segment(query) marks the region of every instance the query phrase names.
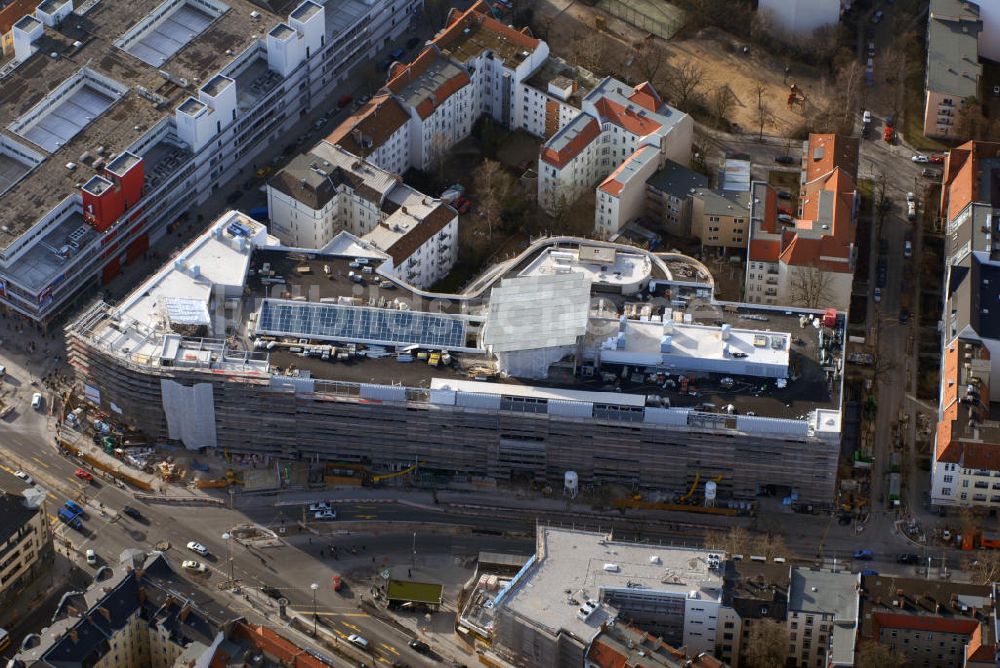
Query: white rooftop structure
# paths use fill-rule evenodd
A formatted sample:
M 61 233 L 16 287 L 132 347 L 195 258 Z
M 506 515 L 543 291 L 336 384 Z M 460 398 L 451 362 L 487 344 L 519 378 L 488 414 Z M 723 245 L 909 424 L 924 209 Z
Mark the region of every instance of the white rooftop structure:
M 642 395 L 620 393 L 598 392 L 526 385 L 487 383 L 478 381 L 435 378 L 431 382 L 431 390 L 443 393 L 465 393 L 481 395 L 485 394 L 508 397 L 528 398 L 553 402 L 577 402 L 595 404 L 609 404 L 642 408 L 646 398 Z
M 614 248 L 594 245 L 575 248 L 547 248 L 542 252 L 519 273 L 521 277 L 560 275 L 573 273 L 587 276 L 594 285 L 620 286 L 624 295 L 639 291 L 648 281 L 652 270 L 652 263 L 647 255 L 622 251 Z
M 677 596 L 715 602 L 721 601 L 723 583 L 718 567 L 712 569 L 708 551 L 619 542 L 603 534 L 551 527 L 540 527 L 537 532 L 537 548 L 535 557 L 497 598 L 497 604 L 506 606 L 512 612 L 555 634 L 561 630 L 570 632 L 587 643 L 616 611 L 602 603 L 585 616 L 582 611 L 588 601 L 600 602 L 606 595 L 613 599 L 616 592 L 631 594 L 639 592 L 646 596 Z M 578 601 L 580 605 L 568 604 L 569 598 Z
M 590 302 L 590 276 L 572 271 L 571 273 L 529 276 L 504 279 L 499 286 L 492 289 L 483 341 L 494 353 L 498 353 L 575 345 L 579 337 L 586 332 Z
M 751 161 L 742 159 L 729 158 L 725 159 L 720 180 L 722 190 L 737 192 L 749 192 L 751 180 Z
M 602 343 L 600 354 L 603 362 L 647 366 L 693 372 L 697 371 L 769 378 L 788 378 L 791 337 L 789 333 L 734 328 L 726 324 L 721 327 L 687 323 L 679 311 L 665 316 L 663 322 L 647 322 L 622 319 L 618 322 L 603 320 L 609 335 Z
M 388 192 L 387 200 L 399 207 L 377 226 L 364 236 L 364 240 L 382 249 L 389 249 L 400 239 L 409 233 L 440 205 L 441 201 L 423 194 L 407 185 L 398 185 Z
M 181 324 L 211 324 L 208 320 L 211 299 L 218 290 L 241 295 L 253 247 L 267 245 L 268 238 L 265 226 L 238 211 L 229 211 L 216 221 L 209 230 L 186 247 L 183 252 L 149 279 L 115 310 L 121 318 L 154 327 L 166 321 Z

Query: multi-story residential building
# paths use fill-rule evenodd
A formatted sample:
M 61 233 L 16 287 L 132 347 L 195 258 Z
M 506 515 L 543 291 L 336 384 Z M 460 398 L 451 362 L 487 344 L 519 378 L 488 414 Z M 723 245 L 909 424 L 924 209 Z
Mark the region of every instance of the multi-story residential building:
M 409 112 L 398 99 L 386 92 L 377 94 L 357 112 L 338 126 L 325 141 L 339 146 L 384 170 L 396 174 L 402 174 L 411 166 L 409 133 L 411 128 Z
M 833 498 L 840 439 L 841 366 L 819 363 L 841 357 L 844 317 L 835 313 L 712 303 L 711 276 L 702 264 L 678 254 L 659 255 L 628 246 L 566 238 L 537 241 L 508 263 L 496 266 L 462 294 L 429 294 L 384 267 L 387 254 L 349 241 L 312 252 L 279 247 L 260 225 L 235 212 L 220 221 L 117 306 L 97 305 L 71 327 L 69 359 L 91 390 L 87 396 L 109 411 L 112 401 L 126 421 L 142 425 L 151 436 L 175 439 L 191 448 L 217 447 L 276 458 L 360 463 L 375 472 L 420 464 L 420 476 L 502 479 L 523 475 L 560 481 L 572 470 L 583 484 L 600 481 L 685 494 L 711 479 L 721 505 L 768 495 L 798 494 L 803 503 L 825 504 Z M 203 338 L 185 339 L 169 323 L 204 324 Z M 234 348 L 228 332 L 246 331 L 253 349 Z M 504 374 L 519 379 L 491 384 L 468 380 Z M 620 295 L 592 313 L 592 298 Z M 420 355 L 434 364 L 398 364 Z M 614 378 L 618 391 L 609 391 L 602 378 Z M 801 328 L 801 317 L 817 321 L 817 327 Z
M 573 120 L 579 114 L 584 96 L 599 84 L 600 80 L 587 70 L 579 66 L 570 64 L 558 57 L 551 57 L 524 82 L 523 97 L 523 104 L 526 108 L 523 118 L 523 129 L 533 135 L 547 139 Z
M 425 196 L 403 183 L 401 178 L 351 154 L 341 147 L 323 140 L 309 152 L 296 157 L 268 182 L 269 231 L 286 245 L 313 250 L 323 249 L 333 242 L 339 233 L 346 231 L 384 252 L 391 261 L 381 267 L 384 272 L 402 278 L 412 285 L 425 289 L 448 274 L 457 259 L 458 213 L 438 199 Z
M 789 636 L 789 659 L 800 668 L 847 668 L 854 665 L 861 583 L 861 575 L 854 573 L 798 567 L 792 567 L 788 592 L 787 617 L 787 628 Z
M 689 657 L 713 653 L 722 589 L 720 570 L 724 556 L 701 551 L 622 542 L 601 534 L 548 527 L 538 527 L 536 555 L 496 597 L 495 645 L 520 665 L 564 667 L 583 665 L 588 647 L 618 615 L 673 646 L 682 646 Z
M 701 241 L 703 249 L 711 248 L 721 256 L 734 251 L 741 252 L 746 249 L 749 239 L 750 223 L 750 192 L 700 188 L 690 195 L 691 207 L 691 233 Z
M 479 0 L 464 12 L 451 11 L 447 24 L 410 63 L 394 63 L 390 68 L 388 82 L 376 97 L 335 130 L 329 140 L 389 171 L 400 173 L 411 167 L 428 170 L 442 160 L 453 145 L 470 134 L 475 122 L 484 115 L 511 129 L 521 128 L 533 113 L 525 97 L 525 80 L 545 63 L 549 53 L 546 43 L 495 19 L 484 2 Z
M 996 185 L 1000 177 L 1000 143 L 969 142 L 951 150 L 945 162 L 940 217 L 945 223 L 945 299 L 942 324 L 943 340 L 940 401 L 932 471 L 931 499 L 933 504 L 996 507 L 1000 502 L 1000 431 L 989 418 L 993 403 L 1000 400 L 1000 384 L 992 380 L 993 361 L 1000 359 L 1000 322 L 995 305 L 1000 299 L 993 296 L 1000 285 L 1000 256 L 993 238 L 1000 233 L 1000 197 Z
M 724 578 L 723 605 L 718 619 L 715 656 L 733 668 L 744 666 L 747 649 L 753 626 L 758 620 L 771 620 L 785 624 L 790 576 L 790 569 L 781 557 L 773 561 L 762 561 L 744 554 L 741 559 L 733 558 L 725 563 Z
M 820 28 L 838 24 L 843 3 L 850 4 L 850 0 L 760 0 L 756 10 L 769 12 L 775 23 L 775 27 L 786 32 L 791 37 L 807 39 L 812 37 L 813 33 Z
M 917 668 L 948 668 L 962 665 L 970 645 L 982 644 L 982 626 L 992 624 L 991 613 L 993 606 L 991 586 L 947 581 L 871 575 L 862 577 L 862 587 L 859 641 L 871 641 L 886 646 L 906 658 L 908 664 Z
M 750 231 L 744 301 L 761 304 L 848 308 L 856 257 L 856 211 L 858 202 L 855 184 L 860 146 L 858 139 L 831 135 L 812 134 L 802 148 L 805 153 L 797 211 L 793 211 L 791 202 L 781 199 L 769 184 L 753 182 L 750 200 Z
M 662 168 L 646 181 L 647 196 L 646 213 L 654 220 L 662 224 L 671 235 L 678 236 L 690 236 L 692 232 L 692 196 L 697 190 L 707 188 L 709 184 L 708 177 L 685 167 L 677 162 L 667 160 Z
M 0 605 L 10 608 L 23 593 L 24 588 L 40 576 L 51 563 L 53 556 L 52 536 L 47 514 L 44 507 L 45 493 L 32 486 L 28 486 L 9 473 L 0 473 Z
M 15 655 L 13 665 L 32 666 L 93 666 L 97 668 L 170 668 L 176 665 L 188 665 L 214 650 L 219 636 L 217 629 L 228 613 L 209 598 L 197 595 L 191 584 L 173 572 L 163 554 L 156 552 L 149 556 L 142 550 L 132 550 L 127 560 L 115 565 L 106 579 L 92 584 L 83 592 L 74 592 L 63 597 L 46 632 L 38 637 L 39 643 L 29 644 Z M 190 601 L 197 599 L 205 602 L 198 608 Z
M 634 626 L 620 622 L 611 622 L 591 641 L 583 664 L 584 668 L 723 668 L 724 664 L 714 657 L 704 652 L 692 656 L 681 649 L 669 645 L 660 638 L 650 634 Z
M 255 154 L 278 141 L 304 115 L 317 108 L 347 76 L 349 70 L 404 33 L 421 5 L 421 0 L 347 0 L 322 6 L 306 0 L 281 17 L 251 0 L 170 0 L 139 0 L 130 4 L 46 2 L 12 26 L 14 57 L 0 69 L 0 207 L 4 212 L 0 229 L 0 305 L 43 326 L 119 272 L 122 265 L 134 261 L 179 218 L 196 214 L 200 205 L 221 186 L 254 165 Z
M 539 162 L 538 201 L 548 212 L 573 201 L 598 183 L 595 213 L 595 233 L 602 238 L 614 238 L 628 221 L 627 216 L 639 213 L 644 202 L 645 182 L 668 159 L 685 164 L 690 160 L 693 122 L 689 116 L 664 104 L 653 87 L 648 82 L 632 87 L 610 77 L 603 80 L 583 97 L 580 113 L 548 139 L 542 147 Z M 640 151 L 645 146 L 651 147 L 651 151 Z
M 927 54 L 923 132 L 926 137 L 953 138 L 958 117 L 967 99 L 979 96 L 983 68 L 979 61 L 980 35 L 984 24 L 980 16 L 980 4 L 989 6 L 989 2 L 978 3 L 967 0 L 931 0 L 928 17 Z M 989 11 L 993 20 L 997 20 L 997 10 L 993 7 Z M 996 46 L 989 46 L 991 52 L 996 52 Z

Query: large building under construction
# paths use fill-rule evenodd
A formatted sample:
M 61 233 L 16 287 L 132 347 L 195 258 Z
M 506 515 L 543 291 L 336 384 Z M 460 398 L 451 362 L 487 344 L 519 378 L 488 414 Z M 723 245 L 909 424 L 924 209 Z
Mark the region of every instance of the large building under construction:
M 192 449 L 217 448 L 275 459 L 360 465 L 374 472 L 395 472 L 417 465 L 419 475 L 443 481 L 542 479 L 561 486 L 616 484 L 639 490 L 662 490 L 665 499 L 736 506 L 764 493 L 812 503 L 832 502 L 840 443 L 844 316 L 834 313 L 715 303 L 711 274 L 693 258 L 574 238 L 552 238 L 534 243 L 518 256 L 486 272 L 459 295 L 422 292 L 381 271 L 387 254 L 344 232 L 321 253 L 281 247 L 265 228 L 242 214 L 230 212 L 117 306 L 102 304 L 86 312 L 67 330 L 70 355 L 89 401 L 156 438 L 169 438 Z

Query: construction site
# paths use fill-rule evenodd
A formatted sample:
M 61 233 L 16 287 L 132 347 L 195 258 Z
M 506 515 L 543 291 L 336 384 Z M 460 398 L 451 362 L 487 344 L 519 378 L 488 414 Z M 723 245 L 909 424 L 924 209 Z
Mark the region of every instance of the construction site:
M 405 484 L 494 486 L 500 481 L 532 483 L 576 494 L 612 485 L 644 496 L 621 501 L 713 508 L 712 512 L 747 512 L 758 497 L 771 497 L 783 504 L 833 504 L 839 452 L 844 316 L 833 311 L 794 311 L 713 301 L 711 275 L 697 261 L 678 255 L 570 238 L 542 239 L 474 283 L 472 292 L 445 296 L 422 292 L 386 275 L 362 285 L 346 279 L 349 263 L 367 263 L 378 274 L 380 257 L 330 256 L 271 248 L 263 225 L 232 211 L 119 305 L 98 304 L 68 329 L 68 349 L 88 403 L 155 440 L 187 451 L 222 454 L 245 485 Z

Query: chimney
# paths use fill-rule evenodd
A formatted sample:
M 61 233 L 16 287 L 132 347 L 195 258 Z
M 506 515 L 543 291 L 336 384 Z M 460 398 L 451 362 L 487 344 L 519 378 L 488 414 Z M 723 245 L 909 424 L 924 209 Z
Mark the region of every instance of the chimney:
M 70 629 L 67 634 L 74 643 L 77 643 L 79 640 L 77 631 L 74 629 Z
M 101 606 L 97 610 L 105 619 L 110 622 L 111 617 L 110 612 L 106 607 Z

